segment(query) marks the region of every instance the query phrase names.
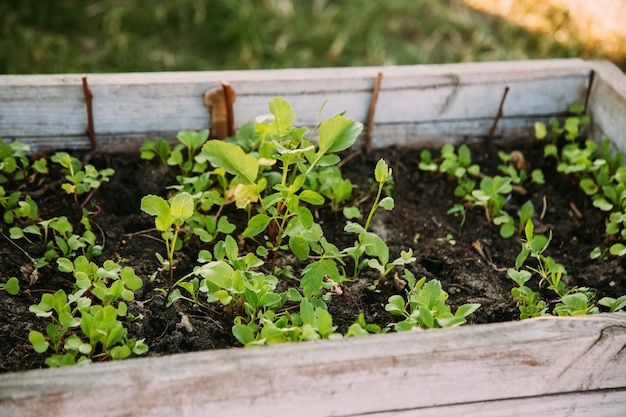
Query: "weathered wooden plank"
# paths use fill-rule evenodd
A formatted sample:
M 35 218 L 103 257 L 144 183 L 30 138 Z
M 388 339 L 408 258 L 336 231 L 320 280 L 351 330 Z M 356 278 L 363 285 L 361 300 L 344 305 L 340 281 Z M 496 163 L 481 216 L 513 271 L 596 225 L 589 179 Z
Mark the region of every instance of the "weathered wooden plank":
M 607 62 L 594 62 L 594 77 L 589 96 L 588 110 L 593 122 L 591 133 L 597 139 L 610 138 L 618 150 L 626 153 L 626 76 L 615 66 Z
M 511 88 L 503 109 L 505 118 L 537 117 L 562 112 L 568 104 L 585 99 L 591 68 L 587 62 L 576 60 L 529 61 L 447 65 L 293 70 L 207 72 L 139 74 L 96 74 L 87 76 L 93 94 L 95 133 L 106 138 L 132 138 L 142 134 L 167 135 L 182 129 L 202 129 L 210 126 L 210 117 L 202 102 L 203 92 L 228 80 L 238 94 L 234 108 L 236 124 L 240 125 L 267 111 L 267 102 L 271 96 L 282 95 L 293 104 L 300 124 L 315 125 L 321 104 L 328 100 L 323 117 L 345 111 L 348 116 L 361 121 L 365 119 L 375 76 L 379 70 L 384 74 L 375 120 L 376 126 L 414 124 L 461 120 L 475 120 L 485 123 L 495 117 L 505 86 Z M 36 144 L 52 140 L 62 146 L 65 136 L 71 145 L 85 147 L 86 110 L 83 105 L 81 75 L 45 76 L 0 76 L 0 135 Z M 444 132 L 451 137 L 456 133 Z
M 603 417 L 622 416 L 626 414 L 626 388 L 617 390 L 606 390 L 534 397 L 519 398 L 484 402 L 468 403 L 445 406 L 406 410 L 397 410 L 383 413 L 365 414 L 369 417 L 448 417 L 452 416 L 461 417 L 531 417 L 546 416 L 551 417 L 556 416 L 579 417 Z
M 387 413 L 434 408 L 442 416 L 457 416 L 459 408 L 455 405 L 484 403 L 479 410 L 488 410 L 492 402 L 496 411 L 503 408 L 506 401 L 528 397 L 543 397 L 558 410 L 560 399 L 551 396 L 625 388 L 626 381 L 626 314 L 613 314 L 576 318 L 551 318 L 431 331 L 384 335 L 348 340 L 277 346 L 254 349 L 222 350 L 53 370 L 43 370 L 4 375 L 0 382 L 0 409 L 5 415 L 70 416 L 185 416 L 206 415 L 237 416 L 253 414 L 259 416 L 333 416 Z M 602 395 L 580 405 L 602 402 Z M 577 408 L 576 403 L 572 403 L 568 413 Z M 626 397 L 618 403 L 626 408 Z

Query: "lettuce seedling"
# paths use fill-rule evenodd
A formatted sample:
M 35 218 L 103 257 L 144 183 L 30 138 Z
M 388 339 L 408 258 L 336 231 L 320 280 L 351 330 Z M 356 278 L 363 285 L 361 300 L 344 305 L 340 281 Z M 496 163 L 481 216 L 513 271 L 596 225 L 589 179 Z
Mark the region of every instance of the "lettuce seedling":
M 416 327 L 424 329 L 444 327 L 452 327 L 464 324 L 467 317 L 479 308 L 480 304 L 471 303 L 460 306 L 454 314 L 446 303 L 448 295 L 442 288 L 441 283 L 436 279 L 426 282 L 426 276 L 416 282 L 414 275 L 409 271 L 405 269 L 405 277 L 408 283 L 407 300 L 399 295 L 390 296 L 384 309 L 394 315 L 405 317 L 393 327 L 398 331 L 408 331 Z

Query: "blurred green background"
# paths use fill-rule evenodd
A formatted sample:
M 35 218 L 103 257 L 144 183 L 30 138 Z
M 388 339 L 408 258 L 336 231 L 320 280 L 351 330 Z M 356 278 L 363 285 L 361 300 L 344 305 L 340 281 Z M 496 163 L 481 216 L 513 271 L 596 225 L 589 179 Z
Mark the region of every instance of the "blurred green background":
M 594 58 L 609 58 L 625 70 L 626 56 L 610 56 L 599 47 L 590 48 L 583 39 L 571 34 L 557 42 L 554 35 L 531 32 L 494 15 L 476 11 L 460 0 L 401 0 L 379 1 L 355 0 L 336 1 L 328 0 L 68 0 L 5 0 L 0 3 L 0 14 L 3 20 L 0 47 L 0 74 L 124 72 L 137 71 L 204 70 L 442 63 L 457 62 L 571 57 Z

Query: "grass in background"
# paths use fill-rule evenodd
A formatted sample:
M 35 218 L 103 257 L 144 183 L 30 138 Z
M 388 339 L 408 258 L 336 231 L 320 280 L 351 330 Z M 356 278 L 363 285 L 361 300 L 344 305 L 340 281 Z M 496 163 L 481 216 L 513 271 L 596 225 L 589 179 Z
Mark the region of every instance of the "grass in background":
M 602 52 L 585 49 L 583 41 L 570 37 L 567 43 L 559 43 L 551 36 L 536 34 L 510 24 L 500 18 L 475 11 L 459 0 L 395 0 L 391 1 L 333 0 L 173 0 L 169 1 L 123 0 L 23 0 L 9 6 L 6 1 L 0 4 L 0 14 L 4 20 L 0 34 L 0 72 L 5 74 L 122 72 L 131 71 L 200 70 L 414 64 L 569 57 L 604 58 Z

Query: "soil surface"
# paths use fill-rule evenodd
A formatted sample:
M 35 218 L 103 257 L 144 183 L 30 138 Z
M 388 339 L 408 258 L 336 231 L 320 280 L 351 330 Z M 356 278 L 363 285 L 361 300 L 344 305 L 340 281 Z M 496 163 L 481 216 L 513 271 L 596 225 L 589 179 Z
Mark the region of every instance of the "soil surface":
M 415 276 L 440 279 L 454 309 L 464 303 L 481 303 L 480 309 L 468 318 L 470 324 L 518 320 L 519 312 L 511 293 L 514 282 L 507 277 L 506 269 L 513 266 L 520 249 L 520 236 L 502 239 L 497 228 L 489 223 L 480 207 L 469 208 L 464 226 L 459 215 L 445 214 L 453 205 L 461 202 L 454 194 L 455 184 L 443 176 L 435 176 L 418 170 L 419 149 L 389 148 L 375 151 L 369 156 L 358 153 L 345 153 L 342 170 L 357 186 L 349 204 L 356 204 L 366 214 L 373 201 L 373 170 L 378 159 L 384 158 L 393 170 L 395 209 L 390 212 L 378 209 L 370 227 L 388 243 L 392 259 L 411 247 L 417 260 L 408 266 Z M 165 253 L 164 245 L 154 230 L 153 218 L 140 211 L 140 199 L 148 193 L 167 196 L 167 186 L 175 183 L 173 173 L 156 162 L 139 160 L 138 155 L 92 155 L 90 162 L 100 168 L 110 166 L 116 170 L 114 177 L 99 190 L 94 200 L 102 211 L 91 218 L 104 251 L 97 264 L 109 258 L 133 268 L 145 282 L 128 309 L 137 319 L 126 324 L 130 338 L 145 339 L 150 356 L 240 346 L 231 332 L 232 318 L 217 304 L 210 311 L 196 308 L 186 301 L 178 301 L 168 308 L 164 307 L 164 295 L 154 289 L 165 286 L 165 278 L 151 282 L 148 278 L 159 266 L 154 252 Z M 604 228 L 605 217 L 571 179 L 556 172 L 553 161 L 544 159 L 541 149 L 519 148 L 533 168 L 542 168 L 547 184 L 527 186 L 525 196 L 514 192 L 505 209 L 512 214 L 528 199 L 533 201 L 537 213 L 534 218 L 536 233 L 553 233 L 553 240 L 547 254 L 566 267 L 568 274 L 565 279 L 569 286 L 588 286 L 600 297 L 626 294 L 624 259 L 611 257 L 598 261 L 590 261 L 589 254 L 595 246 L 609 247 Z M 71 289 L 73 278 L 52 268 L 40 269 L 37 281 L 29 285 L 30 272 L 34 268 L 26 253 L 35 258 L 42 255 L 42 243 L 17 241 L 21 251 L 7 238 L 0 236 L 0 282 L 14 275 L 20 279 L 21 293 L 14 297 L 0 290 L 0 373 L 44 367 L 44 356 L 34 352 L 27 339 L 30 330 L 43 330 L 46 323 L 29 311 L 29 306 L 38 303 L 42 294 L 55 292 L 58 288 Z M 376 276 L 366 274 L 356 281 L 343 283 L 343 295 L 334 295 L 328 307 L 340 332 L 344 333 L 362 311 L 367 322 L 384 326 L 398 320 L 385 311 L 384 306 L 391 295 L 403 293 L 390 280 L 381 283 L 376 291 L 367 289 Z M 35 193 L 43 219 L 64 215 L 77 221 L 71 196 L 63 195 L 59 186 L 49 187 L 45 185 L 59 183 L 60 173 L 52 169 L 51 174 L 29 185 L 27 192 Z M 328 240 L 341 248 L 353 244 L 354 236 L 342 232 L 346 221 L 341 212 L 318 209 L 316 214 Z M 487 149 L 483 143 L 471 144 L 473 161 L 488 175 L 497 175 L 497 149 Z M 212 247 L 192 239 L 179 254 L 178 277 L 193 269 L 199 250 Z M 227 206 L 225 212 L 241 233 L 246 216 Z M 296 277 L 301 267 L 292 255 L 280 262 L 292 265 Z M 0 225 L 3 235 L 8 236 L 8 226 Z M 188 319 L 192 327 L 181 325 L 182 318 Z M 286 285 L 295 282 L 289 278 L 280 278 Z

